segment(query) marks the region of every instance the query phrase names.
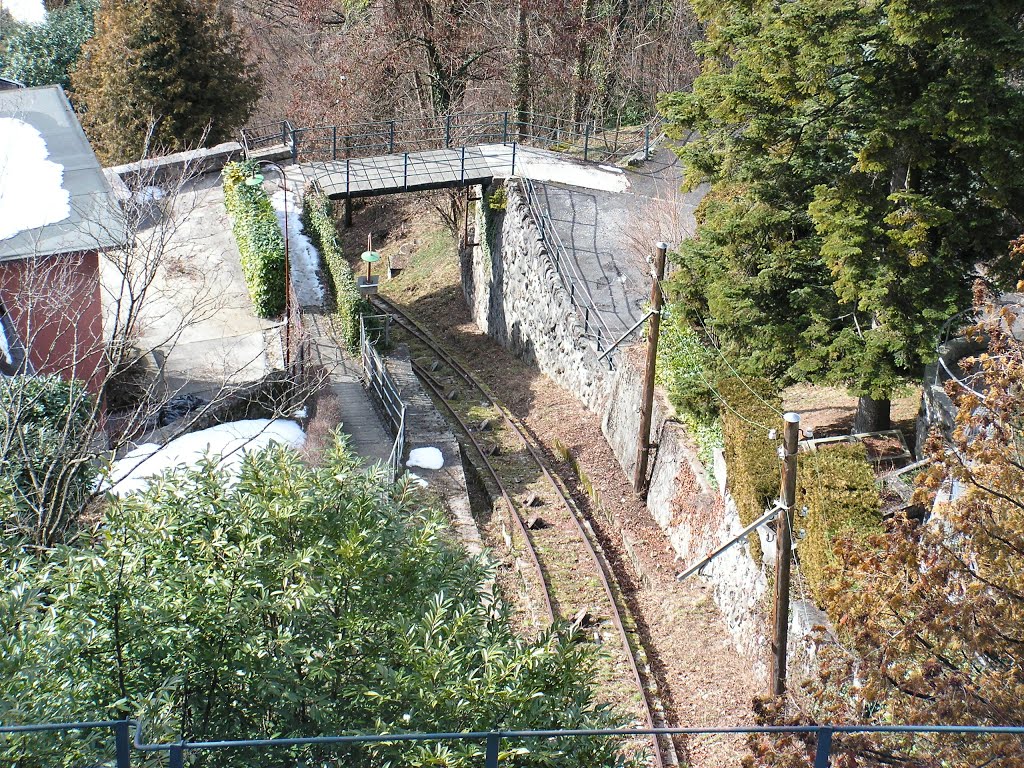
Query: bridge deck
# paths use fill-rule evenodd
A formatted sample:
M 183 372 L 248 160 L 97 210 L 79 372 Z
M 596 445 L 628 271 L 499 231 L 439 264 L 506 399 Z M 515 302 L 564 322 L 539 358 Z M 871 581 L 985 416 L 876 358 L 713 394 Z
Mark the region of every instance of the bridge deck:
M 486 183 L 495 177 L 506 177 L 514 174 L 517 156 L 528 150 L 513 144 L 497 144 L 396 154 L 320 162 L 308 162 L 299 164 L 307 180 L 315 180 L 329 197 L 337 199 L 365 197 L 408 191 L 417 191 L 465 186 Z

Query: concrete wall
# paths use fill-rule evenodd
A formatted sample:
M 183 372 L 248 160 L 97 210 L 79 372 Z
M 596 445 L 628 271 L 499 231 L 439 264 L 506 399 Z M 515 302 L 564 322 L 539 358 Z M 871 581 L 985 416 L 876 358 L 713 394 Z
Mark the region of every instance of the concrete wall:
M 517 183 L 513 180 L 507 187 L 507 207 L 504 213 L 491 211 L 486 199 L 474 222 L 478 245 L 462 250 L 463 291 L 477 325 L 516 355 L 534 364 L 556 382 L 574 393 L 587 408 L 601 416 L 603 433 L 628 479 L 635 469 L 642 391 L 642 349 L 621 349 L 614 354 L 612 367 L 599 360 L 594 344 L 582 335 L 582 323 L 564 288 Z M 648 508 L 676 551 L 682 569 L 703 557 L 742 530 L 736 505 L 725 490 L 724 463 L 716 483 L 709 480 L 682 425 L 668 420 L 672 409 L 658 396 L 654 410 L 654 438 Z M 747 544 L 731 549 L 696 578 L 706 579 L 738 649 L 749 657 L 754 674 L 766 673 L 767 622 L 764 613 L 768 584 L 763 566 L 753 561 Z
M 141 185 L 157 185 L 180 180 L 184 176 L 194 176 L 221 170 L 229 162 L 243 159 L 244 152 L 242 145 L 237 142 L 227 142 L 216 146 L 165 155 L 105 169 L 109 180 L 111 173 L 133 189 Z M 282 159 L 291 157 L 290 150 L 278 149 L 276 157 L 264 159 Z

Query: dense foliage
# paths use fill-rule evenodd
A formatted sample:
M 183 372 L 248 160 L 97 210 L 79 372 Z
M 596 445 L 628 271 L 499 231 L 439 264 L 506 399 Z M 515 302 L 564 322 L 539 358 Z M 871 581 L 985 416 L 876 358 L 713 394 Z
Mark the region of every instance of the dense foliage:
M 887 532 L 864 541 L 859 535 L 842 539 L 834 551 L 842 565 L 826 595 L 835 608 L 832 617 L 849 652 L 837 648 L 826 660 L 808 711 L 783 715 L 826 722 L 853 722 L 996 725 L 1021 722 L 1024 717 L 1024 650 L 1020 630 L 1024 623 L 1024 505 L 1024 407 L 1019 386 L 1024 377 L 1024 345 L 1006 332 L 1009 313 L 978 328 L 989 340 L 989 349 L 966 365 L 980 371 L 969 384 L 982 397 L 951 382 L 947 389 L 959 408 L 951 444 L 936 439 L 932 446 L 934 465 L 919 486 L 919 502 L 933 507 L 932 516 L 924 525 L 897 518 Z M 837 764 L 863 766 L 901 765 L 915 767 L 1019 766 L 1024 755 L 1019 736 L 947 736 L 926 739 L 843 737 L 836 744 Z M 807 744 L 793 740 L 767 745 L 760 764 L 779 766 L 810 765 Z
M 831 614 L 835 613 L 828 595 L 842 569 L 842 564 L 833 552 L 840 538 L 849 540 L 860 539 L 881 531 L 881 516 L 880 499 L 873 472 L 863 444 L 857 443 L 822 447 L 814 453 L 801 454 L 799 461 L 797 507 L 805 517 L 794 518 L 794 527 L 803 528 L 807 534 L 798 542 L 799 569 L 812 595 L 821 607 Z
M 245 280 L 256 314 L 261 317 L 273 317 L 281 314 L 285 306 L 285 241 L 273 206 L 262 185 L 247 185 L 246 180 L 258 173 L 257 164 L 248 162 L 226 164 L 222 174 L 225 205 L 232 219 L 232 228 L 238 247 Z
M 728 406 L 721 409 L 721 416 L 725 459 L 729 468 L 729 489 L 736 503 L 741 522 L 745 527 L 764 514 L 771 500 L 778 497 L 780 476 L 776 442 L 770 439 L 767 427 L 777 422 L 781 401 L 766 382 L 747 382 L 735 377 L 724 379 L 718 383 L 717 391 Z M 761 548 L 758 533 L 752 533 L 749 538 L 755 562 L 760 562 Z
M 112 502 L 92 541 L 53 552 L 47 563 L 8 547 L 0 577 L 0 718 L 6 724 L 142 716 L 150 739 L 316 735 L 356 731 L 450 731 L 520 727 L 588 727 L 613 723 L 609 713 L 593 703 L 590 648 L 559 629 L 527 641 L 514 633 L 492 594 L 492 574 L 481 560 L 469 560 L 452 541 L 441 511 L 423 506 L 420 496 L 401 487 L 388 488 L 382 474 L 362 472 L 359 461 L 339 441 L 315 470 L 281 447 L 247 457 L 238 482 L 230 487 L 213 464 L 163 477 L 144 493 Z M 380 745 L 350 754 L 347 764 L 478 765 L 482 759 L 482 744 L 452 743 L 444 745 Z M 615 765 L 615 743 L 540 744 L 507 760 L 511 765 Z M 248 752 L 229 762 L 252 765 Z M 288 756 L 267 754 L 270 761 L 285 761 Z M 41 754 L 37 743 L 24 754 Z
M 863 429 L 887 426 L 889 398 L 905 377 L 917 377 L 923 361 L 934 356 L 935 335 L 945 319 L 969 304 L 971 278 L 977 264 L 996 264 L 1021 226 L 1024 183 L 1014 169 L 1024 149 L 1024 97 L 1016 76 L 1024 64 L 1023 3 L 973 0 L 794 0 L 781 4 L 764 0 L 698 0 L 693 4 L 706 27 L 702 71 L 691 92 L 665 97 L 661 108 L 677 130 L 696 129 L 696 138 L 681 150 L 690 183 L 711 182 L 711 190 L 698 212 L 698 238 L 682 245 L 674 284 L 681 310 L 706 319 L 742 373 L 766 375 L 781 382 L 808 380 L 842 383 L 862 399 Z
M 76 64 L 82 45 L 93 35 L 93 19 L 99 0 L 70 0 L 49 10 L 45 22 L 37 25 L 11 22 L 0 36 L 0 74 L 30 87 L 57 83 L 66 89 L 70 87 L 70 74 Z
M 57 376 L 20 376 L 0 377 L 0 519 L 7 535 L 25 536 L 40 544 L 48 544 L 61 536 L 79 514 L 91 493 L 96 473 L 89 454 L 82 450 L 91 433 L 92 399 L 81 382 L 64 380 Z
M 688 433 L 697 445 L 699 461 L 707 468 L 712 468 L 714 450 L 723 446 L 722 428 L 718 413 L 721 405 L 715 385 L 720 375 L 715 353 L 704 344 L 701 338 L 680 315 L 667 308 L 663 310 L 656 372 L 658 384 L 664 388 L 677 415 L 686 427 Z
M 190 149 L 204 142 L 212 144 L 225 141 L 248 119 L 259 94 L 260 81 L 247 64 L 247 49 L 225 5 L 211 0 L 102 0 L 95 17 L 95 35 L 83 48 L 77 68 L 72 75 L 73 97 L 83 125 L 100 160 L 106 164 L 128 163 L 147 155 Z
M 322 264 L 322 272 L 327 278 L 327 285 L 334 308 L 334 317 L 343 342 L 354 352 L 358 349 L 360 337 L 360 316 L 365 303 L 359 293 L 351 267 L 344 256 L 338 236 L 330 200 L 319 188 L 312 185 L 306 188 L 303 199 L 302 219 L 304 230 L 320 253 Z

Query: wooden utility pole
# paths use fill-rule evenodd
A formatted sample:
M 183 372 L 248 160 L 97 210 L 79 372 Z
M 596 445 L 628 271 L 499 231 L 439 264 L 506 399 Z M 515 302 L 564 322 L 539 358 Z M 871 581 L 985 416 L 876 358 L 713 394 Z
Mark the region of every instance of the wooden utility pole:
M 783 506 L 776 518 L 776 562 L 774 608 L 774 639 L 772 649 L 771 676 L 771 696 L 783 696 L 786 689 L 787 651 L 789 625 L 791 564 L 792 557 L 791 514 L 796 502 L 797 458 L 800 429 L 800 415 L 791 412 L 784 415 L 784 440 L 782 460 L 782 479 L 780 497 Z
M 648 483 L 647 474 L 650 449 L 650 435 L 652 416 L 657 352 L 660 330 L 661 313 L 663 302 L 661 283 L 664 279 L 668 244 L 664 242 L 657 242 L 655 248 L 654 277 L 651 294 L 651 311 L 645 374 L 644 379 L 638 440 L 637 458 L 633 484 L 636 492 L 642 496 L 646 496 Z

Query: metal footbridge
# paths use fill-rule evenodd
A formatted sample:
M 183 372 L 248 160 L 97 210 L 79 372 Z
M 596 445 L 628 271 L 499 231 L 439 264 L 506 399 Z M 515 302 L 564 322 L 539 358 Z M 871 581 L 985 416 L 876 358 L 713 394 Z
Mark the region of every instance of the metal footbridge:
M 531 115 L 522 121 L 509 112 L 456 113 L 440 118 L 381 121 L 348 125 L 329 125 L 295 128 L 286 120 L 242 130 L 242 142 L 247 158 L 289 155 L 308 181 L 315 181 L 330 198 L 349 199 L 402 192 L 465 187 L 515 175 L 531 158 L 541 160 L 550 151 L 586 162 L 612 162 L 647 157 L 661 127 L 658 117 L 638 126 L 598 127 L 592 120 L 579 124 L 554 117 Z

